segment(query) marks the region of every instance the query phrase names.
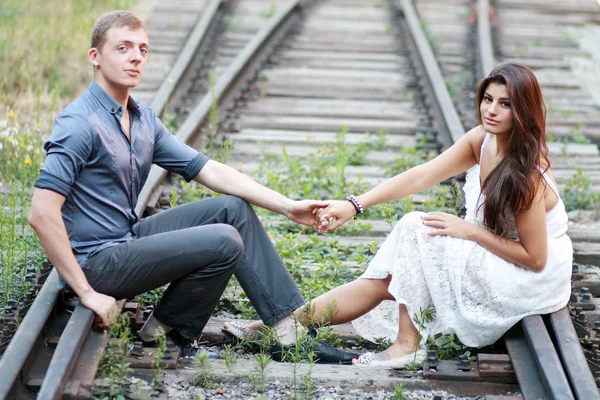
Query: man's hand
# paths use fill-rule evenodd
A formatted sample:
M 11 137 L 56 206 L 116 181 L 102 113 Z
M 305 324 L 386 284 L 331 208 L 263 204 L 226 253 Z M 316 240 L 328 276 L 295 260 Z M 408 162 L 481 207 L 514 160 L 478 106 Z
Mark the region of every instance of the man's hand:
M 304 200 L 300 201 L 293 201 L 289 210 L 286 215 L 289 219 L 297 223 L 317 228 L 317 222 L 316 215 L 317 211 L 321 208 L 327 207 L 329 205 L 329 201 Z
M 430 227 L 436 228 L 434 231 L 427 233 L 431 236 L 448 236 L 470 240 L 473 229 L 473 224 L 455 215 L 443 212 L 430 212 L 422 216 L 423 224 Z
M 95 313 L 98 327 L 102 329 L 106 329 L 115 322 L 118 316 L 118 311 L 115 298 L 91 290 L 84 295 L 80 297 L 81 303 Z
M 329 232 L 333 231 L 353 217 L 356 213 L 356 210 L 352 204 L 346 200 L 338 200 L 334 201 L 331 201 L 329 207 L 319 210 L 317 217 L 317 230 L 321 233 Z

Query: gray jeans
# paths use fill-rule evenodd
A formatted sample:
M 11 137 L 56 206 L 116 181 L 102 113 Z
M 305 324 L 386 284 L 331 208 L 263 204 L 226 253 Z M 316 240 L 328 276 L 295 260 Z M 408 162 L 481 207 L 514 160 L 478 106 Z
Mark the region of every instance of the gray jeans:
M 127 298 L 171 283 L 153 313 L 159 321 L 176 329 L 185 337 L 192 339 L 199 335 L 210 317 L 233 272 L 261 318 L 267 325 L 271 325 L 303 305 L 304 301 L 296 285 L 251 206 L 242 199 L 232 196 L 222 196 L 182 205 L 143 219 L 133 227 L 138 238 L 103 250 L 90 258 L 84 272 L 90 284 L 96 291 L 121 299 Z

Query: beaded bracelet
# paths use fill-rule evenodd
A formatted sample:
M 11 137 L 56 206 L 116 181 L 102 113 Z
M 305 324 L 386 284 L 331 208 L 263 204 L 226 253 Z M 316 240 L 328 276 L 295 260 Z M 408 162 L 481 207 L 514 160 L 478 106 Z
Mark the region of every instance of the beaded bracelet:
M 356 213 L 354 217 L 352 218 L 356 219 L 356 215 L 364 212 L 364 209 L 362 205 L 358 199 L 354 195 L 350 195 L 346 197 L 346 200 L 350 202 L 354 207 L 356 211 Z

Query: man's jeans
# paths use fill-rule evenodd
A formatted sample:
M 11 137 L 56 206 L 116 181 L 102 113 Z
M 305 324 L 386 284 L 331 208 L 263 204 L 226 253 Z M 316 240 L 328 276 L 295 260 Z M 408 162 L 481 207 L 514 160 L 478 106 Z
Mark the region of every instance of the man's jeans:
M 103 250 L 90 258 L 84 272 L 91 286 L 97 291 L 120 299 L 127 298 L 171 283 L 154 311 L 155 317 L 161 322 L 176 329 L 185 337 L 192 339 L 199 335 L 210 317 L 233 272 L 263 321 L 268 325 L 272 325 L 304 304 L 302 296 L 258 218 L 248 203 L 234 196 L 222 196 L 186 204 L 143 219 L 134 226 L 136 239 Z

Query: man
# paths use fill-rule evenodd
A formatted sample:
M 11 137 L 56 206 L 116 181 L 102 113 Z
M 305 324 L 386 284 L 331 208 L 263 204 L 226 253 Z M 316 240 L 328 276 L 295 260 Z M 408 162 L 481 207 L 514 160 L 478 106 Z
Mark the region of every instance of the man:
M 141 81 L 150 45 L 144 25 L 135 15 L 124 11 L 115 11 L 102 16 L 94 25 L 88 57 L 94 68 L 94 79 L 85 93 L 66 108 L 56 120 L 52 135 L 45 144 L 47 158 L 35 186 L 29 222 L 35 230 L 46 253 L 64 280 L 79 297 L 83 305 L 93 310 L 104 328 L 111 323 L 110 315 L 115 306 L 115 299 L 127 298 L 170 283 L 168 288 L 153 313 L 138 334 L 143 341 L 152 341 L 159 327 L 168 332 L 174 329 L 188 344 L 200 335 L 233 272 L 263 321 L 273 326 L 282 344 L 291 344 L 296 338 L 296 328 L 290 314 L 304 304 L 302 296 L 248 202 L 282 214 L 299 223 L 313 226 L 315 209 L 328 204 L 321 201 L 293 201 L 259 184 L 228 166 L 215 161 L 178 141 L 164 126 L 148 106 L 136 102 L 129 96 L 130 90 Z M 188 181 L 194 180 L 215 191 L 230 195 L 187 204 L 138 221 L 134 211 L 138 196 L 153 162 L 182 176 Z

